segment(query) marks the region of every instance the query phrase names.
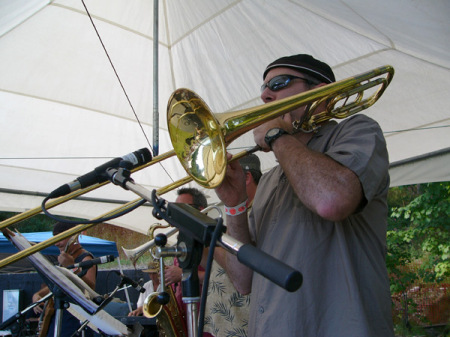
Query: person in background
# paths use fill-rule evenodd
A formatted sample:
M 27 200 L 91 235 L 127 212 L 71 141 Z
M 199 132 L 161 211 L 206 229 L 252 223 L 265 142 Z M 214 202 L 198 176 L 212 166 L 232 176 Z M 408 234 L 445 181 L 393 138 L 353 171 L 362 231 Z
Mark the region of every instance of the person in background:
M 146 282 L 143 286 L 145 292 L 140 294 L 137 303 L 137 308 L 128 314 L 128 316 L 139 316 L 143 315 L 143 305 L 145 300 L 151 293 L 156 292 L 161 292 L 162 290 L 160 286 L 160 281 L 158 273 L 159 271 L 159 263 L 156 261 L 150 261 L 148 264 L 148 269 L 142 271 L 148 273 L 150 280 Z
M 82 247 L 78 240 L 78 236 L 72 236 L 56 243 L 55 246 L 59 248 L 60 252 L 58 260 L 60 266 L 65 267 L 78 263 L 93 259 L 93 255 Z M 33 309 L 35 313 L 44 315 L 43 322 L 49 322 L 45 327 L 47 336 L 53 336 L 54 332 L 55 321 L 53 303 L 53 299 L 50 299 L 45 306 L 46 310 L 44 313 L 44 302 L 36 306 Z M 63 315 L 61 333 L 60 337 L 72 336 L 80 327 L 80 321 L 69 313 L 67 310 L 63 310 Z M 97 266 L 94 265 L 89 268 L 78 268 L 72 271 L 79 276 L 91 289 L 95 290 L 97 274 Z M 53 232 L 54 236 L 74 227 L 75 225 L 59 222 L 54 225 Z M 32 296 L 33 303 L 39 300 L 50 292 L 49 288 L 46 285 Z M 93 331 L 89 329 L 85 329 L 85 335 L 93 336 Z
M 225 249 L 216 246 L 214 254 L 214 260 L 212 264 L 205 313 L 204 337 L 207 333 L 216 337 L 237 336 L 247 336 L 248 330 L 248 325 L 250 301 L 250 295 L 242 295 L 236 290 L 224 269 L 225 265 Z M 250 210 L 257 187 L 262 174 L 260 161 L 257 155 L 251 154 L 240 159 L 239 163 L 244 171 L 245 177 L 245 184 L 248 197 L 248 206 Z M 208 249 L 205 249 L 204 258 L 207 256 Z
M 174 259 L 174 264 L 169 266 L 165 266 L 165 271 L 164 276 L 166 285 L 171 285 L 175 294 L 176 299 L 181 313 L 185 322 L 186 322 L 186 306 L 182 300 L 182 288 L 181 284 L 182 276 L 182 269 L 179 267 L 177 258 Z M 205 195 L 196 188 L 184 187 L 176 191 L 178 195 L 175 201 L 177 203 L 185 203 L 199 210 L 205 209 L 207 206 L 207 201 Z M 204 278 L 204 269 L 199 265 L 198 276 L 201 285 Z
M 302 272 L 303 285 L 296 292 L 288 292 L 240 263 L 232 254 L 226 254 L 226 269 L 239 293 L 252 293 L 249 323 L 249 336 L 318 336 L 325 337 L 356 336 L 361 337 L 394 336 L 393 329 L 389 283 L 385 261 L 387 221 L 387 194 L 389 187 L 389 162 L 385 139 L 379 126 L 373 119 L 361 114 L 354 115 L 338 123 L 331 121 L 321 122 L 316 132 L 304 133 L 300 127 L 309 108 L 307 104 L 254 128 L 254 141 L 266 152 L 272 151 L 279 164 L 261 177 L 248 221 L 246 211 L 236 212 L 246 207 L 248 197 L 245 186 L 245 176 L 238 162 L 229 162 L 225 179 L 215 191 L 228 209 L 226 220 L 228 234 L 244 244 L 253 244 L 266 253 Z M 269 64 L 263 73 L 262 100 L 268 103 L 326 85 L 335 81 L 333 70 L 325 63 L 305 54 L 299 54 L 280 58 Z M 326 102 L 322 102 L 313 113 L 319 113 L 325 109 Z

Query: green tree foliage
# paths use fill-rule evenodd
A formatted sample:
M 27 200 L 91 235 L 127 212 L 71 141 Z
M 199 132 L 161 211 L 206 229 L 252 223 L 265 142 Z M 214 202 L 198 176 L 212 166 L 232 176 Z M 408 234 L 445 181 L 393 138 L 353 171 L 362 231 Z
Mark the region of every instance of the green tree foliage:
M 392 293 L 404 291 L 416 281 L 427 282 L 441 282 L 450 276 L 450 182 L 443 183 L 432 183 L 414 186 L 404 186 L 391 189 L 389 197 L 390 215 L 388 224 L 387 243 L 388 247 L 387 264 L 391 279 L 391 289 Z M 417 265 L 417 269 L 405 268 L 413 264 Z
M 34 216 L 16 223 L 7 227 L 12 230 L 17 229 L 20 233 L 39 232 L 52 231 L 55 223 L 58 221 L 50 218 L 43 214 L 39 214 Z M 0 222 L 10 218 L 19 214 L 20 213 L 6 212 L 0 212 Z M 85 220 L 83 219 L 75 218 L 63 216 L 60 216 L 61 219 L 65 219 L 74 221 L 81 220 Z
M 10 229 L 16 229 L 22 233 L 33 232 L 37 232 L 52 231 L 55 220 L 51 219 L 44 215 L 41 214 L 14 224 L 10 226 Z M 8 219 L 18 214 L 19 213 L 7 212 L 0 212 L 0 221 Z

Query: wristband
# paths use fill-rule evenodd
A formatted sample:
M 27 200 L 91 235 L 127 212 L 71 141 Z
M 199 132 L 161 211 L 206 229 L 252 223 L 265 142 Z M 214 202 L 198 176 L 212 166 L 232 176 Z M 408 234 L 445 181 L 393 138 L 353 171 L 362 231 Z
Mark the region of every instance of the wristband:
M 225 206 L 225 214 L 232 216 L 236 216 L 246 212 L 248 199 L 242 203 L 236 206 L 232 207 Z

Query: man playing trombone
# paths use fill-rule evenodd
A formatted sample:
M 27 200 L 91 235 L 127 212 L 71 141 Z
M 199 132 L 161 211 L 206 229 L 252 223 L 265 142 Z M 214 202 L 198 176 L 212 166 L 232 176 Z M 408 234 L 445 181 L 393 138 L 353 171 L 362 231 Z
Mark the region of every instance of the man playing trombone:
M 294 293 L 290 293 L 239 263 L 233 255 L 227 254 L 226 267 L 229 275 L 238 290 L 243 294 L 252 293 L 248 336 L 393 336 L 389 282 L 385 264 L 387 213 L 386 199 L 389 186 L 388 167 L 389 163 L 385 140 L 378 124 L 367 116 L 355 115 L 339 123 L 332 121 L 321 124 L 315 132 L 305 133 L 300 130 L 305 117 L 310 105 L 293 110 L 254 129 L 254 140 L 265 152 L 272 151 L 279 164 L 262 177 L 254 199 L 252 211 L 247 223 L 247 196 L 243 171 L 236 161 L 228 165 L 226 177 L 216 192 L 227 208 L 227 233 L 243 243 L 252 243 L 262 250 L 302 272 L 304 280 L 301 288 Z M 280 58 L 268 65 L 264 72 L 260 98 L 266 103 L 274 101 L 332 83 L 336 78 L 328 65 L 308 55 L 301 54 Z M 321 112 L 327 102 L 323 102 L 316 111 Z

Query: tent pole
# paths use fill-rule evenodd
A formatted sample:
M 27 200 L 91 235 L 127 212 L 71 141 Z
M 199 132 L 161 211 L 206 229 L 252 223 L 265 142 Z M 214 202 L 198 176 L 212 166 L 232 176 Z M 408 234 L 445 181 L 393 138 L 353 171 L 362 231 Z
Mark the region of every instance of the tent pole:
M 158 31 L 159 21 L 158 23 L 159 7 L 159 0 L 154 0 L 154 9 L 153 13 L 154 17 L 153 22 L 154 22 L 153 29 L 153 156 L 157 156 L 159 152 L 159 116 L 158 107 L 159 103 L 158 98 L 158 61 L 159 57 L 158 50 L 158 41 L 159 43 Z

